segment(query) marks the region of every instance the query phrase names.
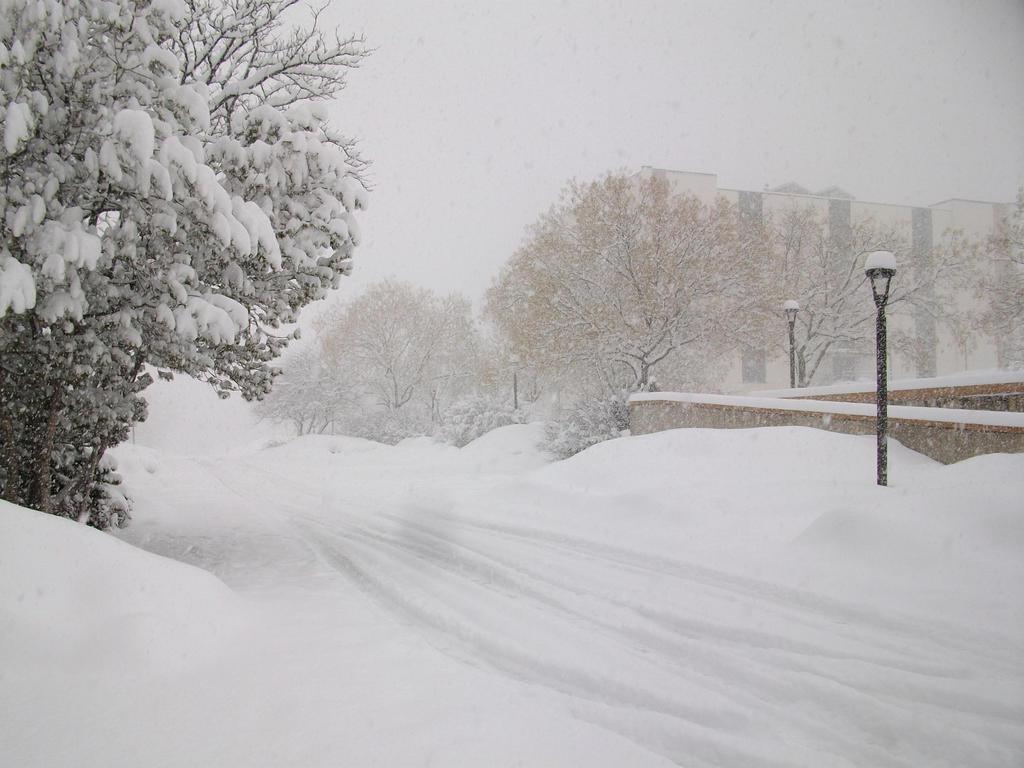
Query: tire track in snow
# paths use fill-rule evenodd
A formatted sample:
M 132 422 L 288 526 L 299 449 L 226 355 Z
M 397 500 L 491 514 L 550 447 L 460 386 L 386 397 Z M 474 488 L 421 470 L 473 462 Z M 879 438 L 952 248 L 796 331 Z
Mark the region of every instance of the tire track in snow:
M 1024 653 L 1024 642 L 1019 638 L 1009 638 L 955 624 L 928 619 L 905 617 L 876 610 L 866 605 L 848 602 L 807 591 L 755 579 L 699 565 L 634 551 L 546 530 L 501 524 L 486 523 L 431 511 L 435 517 L 443 517 L 463 528 L 493 533 L 504 539 L 512 537 L 541 548 L 576 553 L 584 557 L 608 562 L 641 571 L 673 575 L 685 580 L 721 589 L 724 594 L 741 595 L 777 605 L 781 608 L 794 611 L 795 616 L 828 617 L 839 628 L 846 626 L 877 630 L 881 641 L 894 635 L 908 637 L 916 643 L 921 640 L 939 645 L 946 650 L 964 652 L 1006 671 L 1021 672 L 1019 660 Z
M 453 607 L 453 603 L 465 599 L 466 583 L 458 584 L 445 600 L 434 585 L 434 591 L 424 588 L 423 571 L 410 568 L 404 578 L 395 578 L 407 563 L 401 556 L 380 557 L 379 540 L 351 533 L 340 534 L 307 528 L 309 539 L 326 561 L 345 574 L 378 604 L 428 636 L 435 648 L 469 664 L 490 668 L 517 681 L 535 685 L 566 695 L 579 704 L 590 702 L 604 707 L 665 717 L 689 734 L 686 739 L 687 757 L 707 765 L 752 765 L 781 768 L 789 763 L 757 755 L 758 740 L 750 736 L 750 719 L 744 710 L 718 702 L 714 706 L 694 704 L 665 692 L 591 669 L 565 654 L 558 660 L 522 649 L 522 638 L 510 640 L 481 619 L 473 607 L 468 612 Z M 677 761 L 685 755 L 649 743 L 634 731 L 619 731 L 627 738 Z M 470 601 L 476 607 L 501 593 L 493 589 L 485 596 Z M 516 601 L 515 594 L 504 594 L 505 603 Z M 527 622 L 522 628 L 537 630 L 537 623 Z M 518 609 L 520 619 L 531 610 Z M 606 728 L 610 724 L 593 720 Z M 744 750 L 744 742 L 753 745 Z
M 1009 742 L 1015 754 L 1024 754 L 1024 737 L 1019 726 L 1024 720 L 1024 699 L 1014 682 L 1022 679 L 1021 653 L 1012 641 L 933 622 L 890 616 L 872 609 L 697 566 L 659 559 L 654 566 L 635 562 L 642 555 L 573 538 L 571 551 L 586 559 L 606 560 L 608 551 L 613 552 L 612 564 L 628 562 L 634 570 L 669 573 L 682 571 L 686 579 L 721 591 L 722 581 L 758 595 L 766 588 L 777 604 L 792 602 L 802 608 L 800 615 L 787 610 L 788 618 L 800 617 L 802 626 L 829 630 L 829 640 L 834 643 L 838 630 L 847 641 L 856 641 L 857 650 L 834 651 L 829 644 L 814 645 L 779 632 L 769 633 L 680 614 L 678 610 L 655 609 L 632 596 L 628 602 L 612 598 L 608 601 L 702 644 L 725 642 L 746 656 L 750 650 L 774 651 L 767 665 L 777 670 L 811 675 L 918 715 L 923 708 L 934 713 L 973 718 L 972 729 L 992 729 L 1000 741 Z M 992 674 L 991 687 L 1001 688 L 1001 697 L 990 691 L 971 693 L 962 686 L 981 668 Z M 835 613 L 871 618 L 869 622 L 820 620 L 817 608 L 826 602 Z M 554 538 L 560 550 L 568 538 L 539 532 L 541 542 Z M 1012 649 L 999 654 L 979 641 L 982 636 L 991 640 L 996 647 Z M 893 628 L 901 628 L 900 642 L 892 641 Z M 506 530 L 501 528 L 502 545 L 507 545 Z M 467 522 L 468 528 L 494 528 Z M 1000 680 L 1001 671 L 1009 674 L 1008 680 Z M 820 692 L 826 702 L 830 697 L 827 691 Z M 523 560 L 538 563 L 536 555 Z M 532 536 L 519 537 L 533 544 Z M 747 676 L 744 686 L 755 683 Z
M 683 615 L 677 611 L 655 610 L 632 594 L 628 602 L 612 601 L 702 643 L 724 641 L 748 657 L 750 648 L 782 651 L 771 654 L 770 667 L 810 674 L 904 708 L 911 704 L 916 713 L 925 708 L 982 720 L 974 725 L 986 729 L 989 720 L 1001 721 L 1002 725 L 1020 726 L 1024 706 L 1012 685 L 1004 686 L 1003 699 L 989 695 L 973 695 L 963 690 L 963 682 L 978 668 L 985 668 L 992 656 L 989 650 L 975 657 L 961 649 L 961 643 L 946 644 L 947 626 L 901 618 L 913 632 L 906 632 L 899 645 L 891 641 L 892 626 L 900 623 L 882 613 L 835 601 L 829 601 L 845 614 L 880 616 L 886 632 L 878 632 L 874 623 L 820 621 L 818 612 L 800 612 L 802 625 L 829 629 L 829 641 L 833 644 L 836 625 L 846 637 L 857 641 L 857 648 L 835 652 L 829 644 L 812 645 L 781 633 L 768 633 Z M 797 595 L 801 609 L 810 596 L 816 608 L 824 598 L 698 567 L 701 585 L 713 584 L 717 592 L 723 578 L 731 585 L 738 583 L 755 587 L 757 595 L 766 586 L 776 598 Z M 621 563 L 624 550 L 585 544 L 578 549 L 584 558 L 604 559 L 608 549 L 615 551 L 614 563 Z M 1000 656 L 1014 681 L 1021 678 L 1020 654 L 1014 651 Z M 684 564 L 661 560 L 653 568 L 645 563 L 633 570 L 653 570 L 660 573 L 678 571 Z M 1019 747 L 1021 740 L 1019 728 L 1011 741 Z M 691 580 L 693 568 L 685 564 L 684 575 Z M 632 566 L 637 566 L 635 553 L 628 553 Z M 925 648 L 930 650 L 925 661 L 920 659 Z M 529 557 L 526 562 L 539 562 L 538 557 Z M 967 633 L 976 642 L 976 633 Z
M 580 715 L 684 764 L 731 765 L 820 764 L 824 753 L 847 764 L 888 766 L 980 764 L 1013 765 L 1024 749 L 1024 708 L 964 689 L 973 668 L 1004 670 L 1019 680 L 1022 672 L 1011 640 L 985 637 L 961 627 L 889 615 L 870 608 L 666 558 L 659 558 L 550 531 L 478 521 L 422 509 L 405 515 L 375 510 L 359 501 L 315 518 L 309 512 L 323 498 L 279 475 L 262 482 L 261 504 L 272 500 L 297 528 L 304 543 L 377 603 L 426 635 L 437 648 L 462 660 L 571 697 Z M 657 577 L 721 610 L 712 617 L 608 588 L 608 574 L 626 581 Z M 720 617 L 750 604 L 778 625 L 770 631 Z M 778 761 L 762 748 L 773 737 L 788 742 L 787 757 Z M 260 493 L 255 487 L 224 482 L 242 496 Z M 574 646 L 588 653 L 566 653 Z
M 565 615 L 567 634 L 572 635 L 573 625 L 614 638 L 612 647 L 605 650 L 604 662 L 621 661 L 639 651 L 648 663 L 662 667 L 655 687 L 701 688 L 701 698 L 719 698 L 743 714 L 804 699 L 814 700 L 818 712 L 776 712 L 774 718 L 796 731 L 814 735 L 815 744 L 831 746 L 838 755 L 853 755 L 877 765 L 905 765 L 887 750 L 874 748 L 868 743 L 876 733 L 894 730 L 881 722 L 878 698 L 857 686 L 845 685 L 813 669 L 795 668 L 771 658 L 752 658 L 742 651 L 723 652 L 716 642 L 716 626 L 706 621 L 703 635 L 684 642 L 635 624 L 617 624 L 594 617 L 606 612 L 577 608 L 525 581 L 538 579 L 532 575 L 523 580 L 523 569 L 491 563 L 482 566 L 477 560 L 487 555 L 467 551 L 464 543 L 434 547 L 360 530 L 327 544 L 327 556 L 339 556 L 339 546 L 348 567 L 359 570 L 362 584 L 372 583 L 375 598 L 401 615 L 438 633 L 447 653 L 455 643 L 457 655 L 485 663 L 519 679 L 608 704 L 634 706 L 642 699 L 654 713 L 678 716 L 677 710 L 654 705 L 657 695 L 637 696 L 635 688 L 628 695 L 607 673 L 590 669 L 584 686 L 578 669 L 570 671 L 495 640 L 496 628 L 487 626 L 487 618 L 473 613 L 485 598 L 515 601 L 525 596 Z M 957 748 L 943 728 L 924 725 L 915 741 L 936 746 L 926 751 L 930 764 L 962 764 L 976 753 L 972 745 Z M 426 588 L 434 582 L 423 577 L 425 562 L 457 582 L 441 590 Z M 466 605 L 459 605 L 469 584 L 491 593 Z M 839 735 L 850 731 L 850 721 L 868 723 L 864 739 Z M 409 579 L 398 578 L 394 573 L 416 558 L 422 562 Z M 326 526 L 309 532 L 313 538 L 333 538 Z M 577 588 L 571 592 L 592 602 L 601 597 Z M 622 619 L 629 606 L 609 600 Z M 927 701 L 926 692 L 911 702 Z M 744 760 L 759 764 L 749 754 Z M 367 548 L 377 557 L 367 558 Z M 504 567 L 517 575 L 502 573 Z M 354 565 L 362 557 L 362 568 Z

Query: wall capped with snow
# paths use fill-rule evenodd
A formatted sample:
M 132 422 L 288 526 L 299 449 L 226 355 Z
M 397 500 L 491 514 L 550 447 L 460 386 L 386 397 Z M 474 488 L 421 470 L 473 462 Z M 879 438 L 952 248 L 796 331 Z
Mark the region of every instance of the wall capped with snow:
M 634 394 L 629 404 L 631 434 L 639 435 L 677 428 L 747 428 L 771 426 L 806 426 L 846 434 L 871 435 L 875 433 L 875 408 L 874 404 L 725 396 L 679 393 Z M 1024 414 L 942 408 L 895 406 L 889 408 L 889 435 L 905 446 L 947 464 L 983 454 L 1024 452 Z
M 889 404 L 899 405 L 1024 412 L 1024 371 L 992 371 L 966 373 L 936 378 L 895 381 L 889 383 Z M 865 383 L 825 386 L 750 393 L 751 396 L 870 403 L 875 403 L 875 385 L 873 381 Z

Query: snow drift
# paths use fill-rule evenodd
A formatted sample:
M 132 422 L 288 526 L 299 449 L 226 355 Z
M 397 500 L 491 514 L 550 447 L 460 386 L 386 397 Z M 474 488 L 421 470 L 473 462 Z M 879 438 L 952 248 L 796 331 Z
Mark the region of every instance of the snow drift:
M 58 669 L 63 665 L 88 665 L 114 669 L 121 666 L 168 672 L 180 665 L 200 661 L 226 643 L 242 626 L 244 610 L 239 599 L 218 580 L 205 571 L 140 550 L 106 534 L 65 519 L 53 517 L 0 501 L 0 541 L 4 541 L 0 564 L 0 623 L 6 628 L 0 637 L 0 654 L 17 669 L 32 661 Z
M 147 549 L 201 566 L 224 580 L 137 550 L 80 526 L 8 507 L 1 517 L 0 609 L 7 632 L 0 647 L 9 665 L 0 704 L 0 739 L 18 764 L 309 766 L 313 765 L 764 766 L 1017 766 L 1024 751 L 1024 563 L 1024 456 L 987 456 L 945 467 L 893 444 L 890 488 L 874 486 L 874 440 L 799 428 L 676 431 L 609 441 L 557 463 L 537 449 L 538 424 L 499 429 L 460 449 L 419 438 L 389 446 L 343 437 L 316 436 L 218 456 L 121 445 L 117 458 L 137 501 L 134 524 L 118 534 Z

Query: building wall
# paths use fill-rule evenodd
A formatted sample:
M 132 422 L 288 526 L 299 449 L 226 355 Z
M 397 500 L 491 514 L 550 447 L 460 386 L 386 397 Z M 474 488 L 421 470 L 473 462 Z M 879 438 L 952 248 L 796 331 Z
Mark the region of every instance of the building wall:
M 1011 211 L 1013 205 L 977 201 L 949 200 L 927 207 L 915 207 L 855 200 L 835 187 L 815 195 L 793 184 L 774 190 L 753 191 L 719 188 L 716 175 L 657 169 L 645 166 L 639 175 L 655 175 L 667 179 L 673 192 L 693 194 L 706 204 L 721 196 L 736 205 L 743 216 L 762 217 L 798 208 L 810 207 L 833 228 L 849 227 L 859 222 L 872 221 L 881 226 L 897 228 L 910 245 L 916 269 L 928 269 L 932 247 L 941 242 L 948 230 L 961 230 L 970 238 L 984 238 L 996 232 L 1001 222 Z M 992 339 L 974 338 L 965 342 L 954 337 L 950 330 L 924 313 L 903 316 L 897 311 L 890 314 L 890 332 L 904 331 L 925 342 L 926 353 L 915 359 L 891 353 L 889 367 L 892 378 L 931 377 L 969 370 L 995 369 L 998 365 L 997 350 Z M 788 386 L 789 377 L 788 356 L 775 350 L 751 350 L 744 354 L 731 354 L 721 391 L 738 393 L 759 389 Z M 874 354 L 841 352 L 822 365 L 814 380 L 814 384 L 829 384 L 837 381 L 871 379 L 874 375 Z M 779 328 L 780 338 L 785 339 L 786 324 L 780 313 Z M 758 370 L 764 370 L 764 381 L 751 381 Z M 974 296 L 963 296 L 964 303 L 975 301 Z

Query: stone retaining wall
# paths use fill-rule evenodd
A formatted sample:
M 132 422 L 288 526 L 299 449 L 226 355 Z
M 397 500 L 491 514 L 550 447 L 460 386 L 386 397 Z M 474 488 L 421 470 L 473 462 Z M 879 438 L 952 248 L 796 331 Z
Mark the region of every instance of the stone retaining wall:
M 889 405 L 899 405 L 1015 412 L 1024 412 L 1024 373 L 1017 371 L 968 373 L 936 379 L 921 379 L 889 382 Z M 749 393 L 753 396 L 764 396 L 787 399 L 809 399 L 839 402 L 875 403 L 875 386 L 873 381 L 859 385 L 850 384 L 780 390 Z
M 802 400 L 787 407 L 787 401 L 779 400 L 777 406 L 753 405 L 741 398 L 711 397 L 715 402 L 699 402 L 700 395 L 687 396 L 689 401 L 670 399 L 670 393 L 663 393 L 667 396 L 660 400 L 657 395 L 634 396 L 629 404 L 631 434 L 638 435 L 676 428 L 747 428 L 771 426 L 805 426 L 848 434 L 875 435 L 875 418 L 869 406 Z M 943 463 L 951 463 L 982 454 L 1024 452 L 1024 426 L 931 420 L 924 418 L 902 418 L 896 415 L 900 408 L 889 409 L 889 435 L 904 445 Z M 845 412 L 854 409 L 864 412 Z
M 913 388 L 909 389 L 895 389 L 889 393 L 890 405 L 900 405 L 1019 412 L 1024 412 L 1024 383 L 1014 383 Z M 792 399 L 812 399 L 845 402 L 875 403 L 876 392 L 872 389 L 868 391 L 809 396 L 796 394 L 792 395 Z

